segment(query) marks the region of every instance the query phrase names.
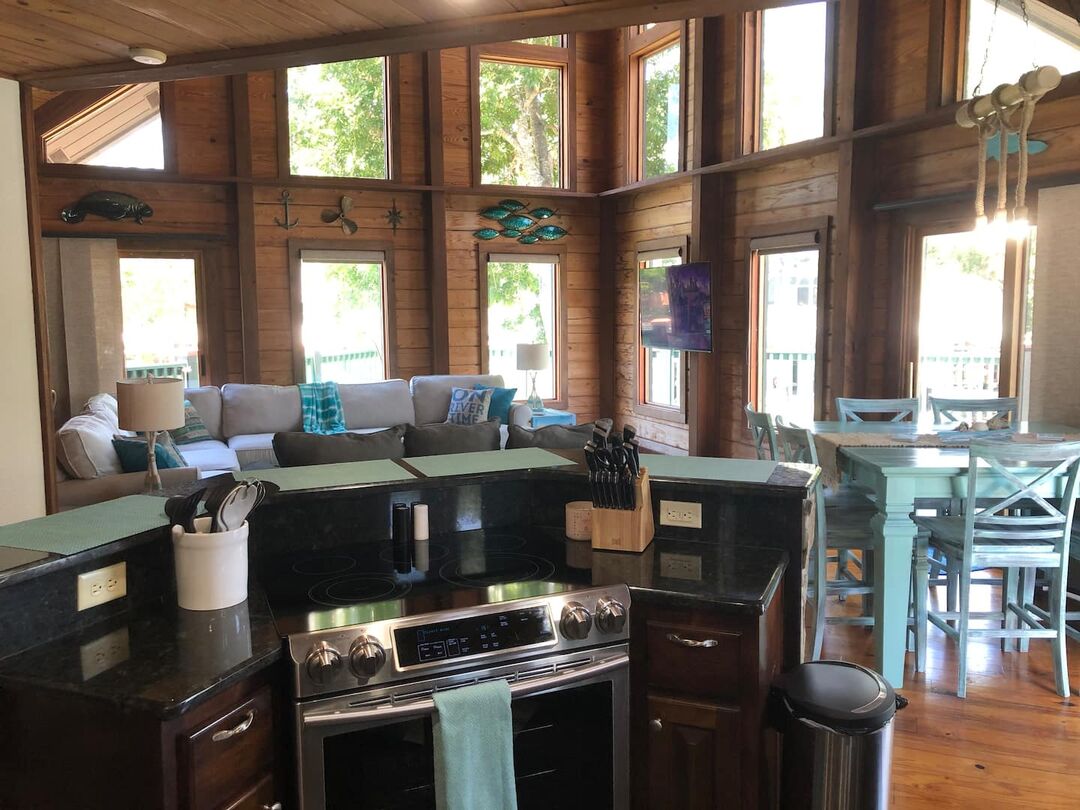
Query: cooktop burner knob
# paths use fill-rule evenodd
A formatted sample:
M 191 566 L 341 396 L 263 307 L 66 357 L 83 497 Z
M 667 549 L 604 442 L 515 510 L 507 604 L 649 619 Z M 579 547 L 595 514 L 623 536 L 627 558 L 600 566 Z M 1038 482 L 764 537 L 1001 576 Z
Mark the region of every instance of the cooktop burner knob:
M 602 633 L 609 634 L 620 633 L 626 624 L 626 609 L 620 602 L 604 596 L 598 602 L 596 612 L 596 622 L 599 629 Z
M 326 642 L 318 642 L 313 646 L 306 659 L 306 670 L 309 677 L 317 683 L 322 684 L 331 680 L 341 668 L 343 663 L 340 653 Z
M 350 650 L 350 667 L 355 675 L 360 678 L 369 678 L 375 675 L 386 662 L 386 653 L 380 642 L 372 636 L 364 634 L 358 637 L 354 642 Z
M 592 624 L 592 616 L 586 607 L 579 602 L 574 601 L 566 603 L 562 611 L 560 625 L 563 635 L 570 639 L 577 640 L 582 640 L 588 637 Z

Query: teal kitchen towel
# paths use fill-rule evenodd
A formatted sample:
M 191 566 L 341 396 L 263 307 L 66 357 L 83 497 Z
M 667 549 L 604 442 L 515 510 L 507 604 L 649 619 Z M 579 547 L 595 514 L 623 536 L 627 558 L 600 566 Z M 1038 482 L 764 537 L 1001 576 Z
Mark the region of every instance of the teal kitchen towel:
M 336 382 L 299 384 L 304 432 L 316 434 L 334 434 L 346 432 L 343 415 L 343 409 L 337 384 Z
M 437 810 L 516 810 L 516 801 L 510 688 L 506 681 L 499 679 L 484 683 L 435 692 L 434 699 L 436 714 L 433 724 L 436 803 Z

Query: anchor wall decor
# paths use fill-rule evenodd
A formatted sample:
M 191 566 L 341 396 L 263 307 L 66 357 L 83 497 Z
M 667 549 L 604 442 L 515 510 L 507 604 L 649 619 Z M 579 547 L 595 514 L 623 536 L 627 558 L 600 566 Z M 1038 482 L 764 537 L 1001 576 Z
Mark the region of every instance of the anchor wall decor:
M 299 218 L 290 221 L 290 209 L 291 195 L 288 190 L 282 190 L 280 198 L 281 202 L 284 208 L 284 221 L 275 217 L 275 223 L 280 227 L 286 230 L 294 228 L 299 224 Z

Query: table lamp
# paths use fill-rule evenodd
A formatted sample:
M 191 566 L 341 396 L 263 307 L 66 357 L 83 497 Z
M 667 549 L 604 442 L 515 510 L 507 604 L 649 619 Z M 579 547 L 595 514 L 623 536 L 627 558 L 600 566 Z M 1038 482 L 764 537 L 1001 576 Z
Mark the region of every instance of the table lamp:
M 541 414 L 544 410 L 543 401 L 538 394 L 536 388 L 537 371 L 549 369 L 550 357 L 550 346 L 544 342 L 535 344 L 517 344 L 517 370 L 531 372 L 531 391 L 527 400 L 528 405 L 534 414 Z
M 152 493 L 161 491 L 162 485 L 157 467 L 155 451 L 156 439 L 159 432 L 181 427 L 185 424 L 184 401 L 184 380 L 149 376 L 144 379 L 117 381 L 118 422 L 121 429 L 145 433 L 147 449 L 147 469 L 145 492 Z

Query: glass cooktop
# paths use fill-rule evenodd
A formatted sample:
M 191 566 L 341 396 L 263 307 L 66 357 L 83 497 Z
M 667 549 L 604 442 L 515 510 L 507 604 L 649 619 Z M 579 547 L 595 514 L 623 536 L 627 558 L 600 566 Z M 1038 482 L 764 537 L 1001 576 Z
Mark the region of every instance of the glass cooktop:
M 551 534 L 477 530 L 439 537 L 415 543 L 409 561 L 395 560 L 393 544 L 389 541 L 341 546 L 323 551 L 296 552 L 271 558 L 260 565 L 260 581 L 267 595 L 279 633 L 283 635 L 362 624 L 434 612 L 509 601 L 591 587 L 591 570 L 574 566 L 575 554 L 584 544 Z

